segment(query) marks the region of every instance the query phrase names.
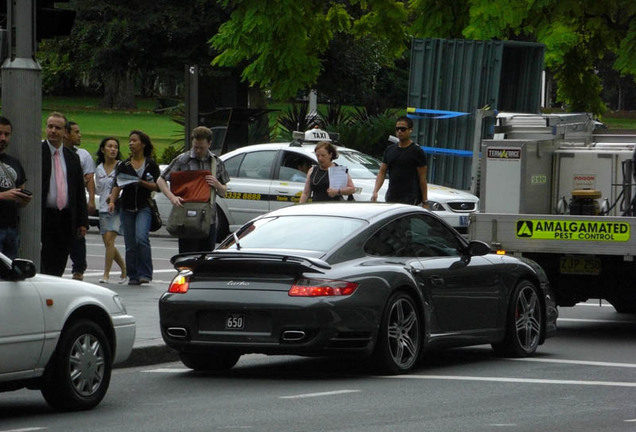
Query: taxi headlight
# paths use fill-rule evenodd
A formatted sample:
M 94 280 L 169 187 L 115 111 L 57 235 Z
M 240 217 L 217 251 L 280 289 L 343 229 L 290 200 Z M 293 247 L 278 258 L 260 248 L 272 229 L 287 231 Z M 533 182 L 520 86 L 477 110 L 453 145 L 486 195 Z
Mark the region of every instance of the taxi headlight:
M 432 211 L 443 211 L 445 210 L 444 206 L 440 203 L 435 201 L 429 201 L 431 200 L 428 201 L 429 209 Z

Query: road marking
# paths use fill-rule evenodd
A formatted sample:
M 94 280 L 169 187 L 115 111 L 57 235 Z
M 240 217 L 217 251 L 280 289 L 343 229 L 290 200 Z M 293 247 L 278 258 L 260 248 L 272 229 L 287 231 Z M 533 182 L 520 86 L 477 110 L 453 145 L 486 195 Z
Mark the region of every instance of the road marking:
M 359 390 L 340 390 L 336 391 L 325 392 L 313 393 L 301 394 L 297 395 L 285 396 L 278 397 L 281 399 L 294 399 L 307 398 L 316 397 L 329 396 L 343 394 L 356 393 L 361 391 Z
M 46 427 L 29 427 L 31 428 L 27 428 L 13 429 L 0 431 L 1 432 L 27 432 L 43 430 L 49 429 Z
M 510 358 L 506 360 L 512 361 L 533 362 L 553 363 L 562 364 L 571 364 L 591 366 L 611 367 L 626 368 L 636 368 L 636 364 L 626 363 L 605 362 L 589 361 L 576 360 L 554 359 L 527 358 Z
M 192 369 L 186 368 L 159 368 L 157 369 L 147 370 L 143 370 L 140 372 L 147 373 L 177 373 L 192 372 Z
M 634 321 L 617 320 L 599 319 L 585 319 L 563 318 L 559 318 L 558 317 L 557 322 L 561 322 L 565 321 L 566 322 L 576 322 L 599 323 L 613 323 L 632 324 L 636 324 Z
M 636 382 L 621 382 L 599 381 L 575 380 L 561 380 L 539 379 L 516 378 L 508 377 L 482 377 L 472 376 L 420 375 L 403 375 L 399 376 L 380 376 L 377 378 L 394 379 L 411 379 L 434 380 L 476 381 L 481 382 L 519 383 L 536 384 L 570 385 L 585 386 L 629 387 L 636 387 Z

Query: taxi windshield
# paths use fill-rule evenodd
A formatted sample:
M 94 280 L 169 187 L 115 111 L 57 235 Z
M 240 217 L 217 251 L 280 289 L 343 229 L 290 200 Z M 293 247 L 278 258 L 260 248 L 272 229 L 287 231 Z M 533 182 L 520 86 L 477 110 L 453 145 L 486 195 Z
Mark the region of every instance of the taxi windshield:
M 335 162 L 339 165 L 347 167 L 350 175 L 352 179 L 375 179 L 379 171 L 381 163 L 380 161 L 368 155 L 358 152 L 349 150 L 339 149 L 338 150 L 339 157 Z

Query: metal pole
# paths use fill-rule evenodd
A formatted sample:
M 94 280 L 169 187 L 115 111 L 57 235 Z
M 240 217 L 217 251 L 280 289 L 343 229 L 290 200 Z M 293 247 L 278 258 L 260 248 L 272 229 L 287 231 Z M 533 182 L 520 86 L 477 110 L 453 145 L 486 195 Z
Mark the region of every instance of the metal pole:
M 196 65 L 185 65 L 185 106 L 184 139 L 184 149 L 187 150 L 191 148 L 190 136 L 190 132 L 199 125 L 199 67 Z
M 26 187 L 33 192 L 33 199 L 27 206 L 20 210 L 20 223 L 21 245 L 20 256 L 32 260 L 40 269 L 41 213 L 42 196 L 41 141 L 42 136 L 41 125 L 42 107 L 41 68 L 35 58 L 36 47 L 35 38 L 35 0 L 7 0 L 7 26 L 9 37 L 8 57 L 1 67 L 2 91 L 2 114 L 11 120 L 13 126 L 11 139 L 8 152 L 19 159 L 25 169 L 27 178 Z M 13 41 L 12 29 L 15 29 L 15 41 Z

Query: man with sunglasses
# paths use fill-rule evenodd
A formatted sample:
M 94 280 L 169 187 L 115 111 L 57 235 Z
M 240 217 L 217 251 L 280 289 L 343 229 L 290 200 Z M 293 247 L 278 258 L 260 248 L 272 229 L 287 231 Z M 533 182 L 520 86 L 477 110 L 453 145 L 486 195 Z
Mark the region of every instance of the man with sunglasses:
M 427 158 L 422 148 L 411 140 L 411 134 L 413 126 L 412 120 L 404 115 L 396 119 L 396 135 L 400 142 L 388 146 L 385 150 L 381 166 L 375 182 L 374 192 L 371 197 L 371 201 L 377 201 L 377 194 L 384 182 L 387 172 L 389 173 L 389 186 L 385 198 L 385 202 L 401 203 L 428 207 L 427 200 Z

